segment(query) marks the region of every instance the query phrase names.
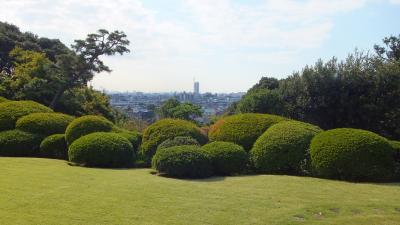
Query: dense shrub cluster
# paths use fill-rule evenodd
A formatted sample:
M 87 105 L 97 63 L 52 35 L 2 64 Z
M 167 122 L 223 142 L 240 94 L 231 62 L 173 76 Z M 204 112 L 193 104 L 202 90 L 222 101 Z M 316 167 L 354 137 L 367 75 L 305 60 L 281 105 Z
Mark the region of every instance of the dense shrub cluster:
M 9 101 L 9 100 L 5 98 L 0 96 L 0 103 L 4 102 Z
M 69 123 L 73 121 L 74 117 L 65 114 L 59 113 L 34 113 L 21 117 L 16 123 L 16 129 L 22 130 L 28 132 L 38 134 L 45 136 L 48 136 L 53 134 L 57 134 L 64 133 Z
M 309 124 L 296 121 L 285 121 L 271 126 L 263 135 L 258 138 L 251 151 L 250 154 L 251 159 L 255 168 L 259 172 L 276 173 L 297 174 L 301 173 L 301 164 L 306 158 L 311 140 L 316 134 L 322 131 L 319 127 Z
M 200 130 L 195 124 L 191 122 L 178 119 L 164 119 L 158 121 L 151 125 L 144 131 L 143 135 L 142 150 L 145 155 L 149 160 L 154 155 L 158 146 L 163 142 L 169 139 L 179 136 L 186 136 L 191 137 L 198 141 L 201 144 L 205 144 L 207 141 L 207 137 L 202 134 Z
M 32 113 L 41 113 L 39 112 L 48 113 L 53 111 L 49 108 L 45 106 L 35 102 L 31 101 L 5 101 L 7 102 L 0 103 L 0 131 L 5 130 L 11 130 L 15 128 L 15 124 L 18 119 L 23 116 L 25 116 Z
M 128 167 L 132 165 L 135 159 L 135 153 L 132 145 L 129 140 L 125 138 L 118 134 L 109 132 L 96 132 L 84 136 L 80 138 L 73 142 L 68 151 L 69 160 L 80 165 L 94 167 Z
M 50 136 L 49 136 L 42 141 L 40 145 L 40 155 L 47 158 L 64 159 L 68 159 L 68 152 L 67 145 L 64 134 L 54 134 Z
M 131 143 L 135 151 L 138 151 L 140 145 L 142 140 L 142 136 L 139 132 L 133 131 L 121 131 L 123 132 L 118 132 L 119 135 L 124 137 L 128 139 Z
M 162 148 L 167 148 L 175 146 L 190 145 L 195 145 L 199 146 L 199 144 L 197 140 L 191 137 L 185 137 L 179 136 L 172 139 L 169 139 L 163 142 L 158 146 L 157 150 L 161 149 Z
M 229 175 L 238 173 L 242 172 L 245 168 L 248 160 L 247 152 L 240 146 L 236 144 L 228 142 L 221 142 L 217 141 L 204 145 L 201 149 L 206 152 L 210 155 L 213 167 L 214 173 L 220 175 Z
M 313 139 L 310 147 L 311 163 L 316 175 L 323 177 L 356 181 L 386 181 L 392 179 L 394 174 L 394 167 L 393 150 L 388 141 L 384 138 L 374 133 L 364 130 L 345 128 L 340 128 L 318 133 Z
M 157 151 L 152 160 L 152 167 L 162 174 L 173 177 L 184 178 L 201 178 L 208 177 L 212 175 L 212 165 L 210 156 L 206 152 L 202 151 L 199 146 L 187 145 L 182 146 L 177 146 L 168 148 L 164 148 Z
M 99 116 L 88 115 L 90 116 L 84 116 L 74 119 L 67 127 L 65 132 L 67 144 L 70 145 L 77 139 L 85 135 L 96 132 L 111 132 L 114 126 L 113 123 L 103 117 Z
M 249 151 L 258 137 L 262 135 L 270 126 L 279 122 L 287 120 L 287 119 L 279 116 L 266 114 L 261 114 L 247 113 L 245 114 L 239 114 L 223 118 L 216 122 L 210 129 L 208 134 L 211 141 L 221 141 L 232 142 L 243 146 L 245 150 Z
M 22 131 L 18 130 L 10 130 L 8 131 L 4 131 L 0 132 L 0 156 L 33 156 L 37 155 L 40 143 L 42 139 L 40 136 Z

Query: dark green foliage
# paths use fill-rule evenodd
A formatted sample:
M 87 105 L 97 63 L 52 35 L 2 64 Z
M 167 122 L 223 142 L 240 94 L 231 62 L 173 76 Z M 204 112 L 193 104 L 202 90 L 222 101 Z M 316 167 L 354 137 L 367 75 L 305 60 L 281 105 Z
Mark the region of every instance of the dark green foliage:
M 205 145 L 201 149 L 206 152 L 210 155 L 212 162 L 214 173 L 220 175 L 229 175 L 239 173 L 243 171 L 246 167 L 248 160 L 248 156 L 246 151 L 239 145 L 233 143 L 216 141 Z
M 132 144 L 135 151 L 138 151 L 140 145 L 142 140 L 142 136 L 139 132 L 133 131 L 124 131 L 122 132 L 118 132 L 118 134 L 128 139 L 131 143 Z
M 35 102 L 31 101 L 10 101 L 6 102 L 0 103 L 0 131 L 5 130 L 10 130 L 15 128 L 15 124 L 18 119 L 23 116 L 33 113 L 37 113 L 42 112 L 47 113 L 52 111 L 51 109 L 45 106 Z
M 180 136 L 186 136 L 191 137 L 198 141 L 201 144 L 205 144 L 207 141 L 207 137 L 202 134 L 200 130 L 195 124 L 188 121 L 177 119 L 164 119 L 158 121 L 151 125 L 145 130 L 143 134 L 142 150 L 149 160 L 154 155 L 158 146 L 159 145 L 166 140 L 174 138 Z
M 275 114 L 280 114 L 282 111 L 283 105 L 279 91 L 276 89 L 272 90 L 266 89 L 261 89 L 247 94 L 238 102 L 237 107 L 237 112 L 242 113 L 260 112 L 264 113 Z
M 384 138 L 374 133 L 363 130 L 347 128 L 340 128 L 319 133 L 313 138 L 310 146 L 311 162 L 313 168 L 316 175 L 322 177 L 358 181 L 387 181 L 393 178 L 394 172 L 394 167 L 393 150 L 388 141 Z
M 158 111 L 158 115 L 159 114 L 161 118 L 173 118 L 187 120 L 192 121 L 197 117 L 201 117 L 202 115 L 201 107 L 197 105 L 195 105 L 191 103 L 180 103 L 177 99 L 173 98 L 171 98 L 162 104 L 162 105 Z
M 160 149 L 154 156 L 152 160 L 152 167 L 157 170 L 161 174 L 166 175 L 171 177 L 186 178 L 203 178 L 208 177 L 212 175 L 212 165 L 210 156 L 205 152 L 201 151 L 200 147 L 191 145 L 186 145 L 184 146 L 178 146 L 167 148 Z
M 195 145 L 199 146 L 199 144 L 197 140 L 191 137 L 184 137 L 180 136 L 172 139 L 169 139 L 163 142 L 158 146 L 157 150 L 161 149 L 162 148 L 167 148 L 175 146 L 188 145 Z
M 66 137 L 67 144 L 70 145 L 77 139 L 85 135 L 96 132 L 107 132 L 112 131 L 113 127 L 114 127 L 113 123 L 109 121 L 105 118 L 100 116 L 96 116 L 90 115 L 88 116 L 84 116 L 77 118 L 70 123 L 67 128 L 65 133 Z
M 63 159 L 67 160 L 68 158 L 68 150 L 67 145 L 64 134 L 54 134 L 52 135 L 47 137 L 41 142 L 40 147 L 40 154 L 42 157 L 59 159 Z
M 4 131 L 0 132 L 0 156 L 36 156 L 38 152 L 40 143 L 42 139 L 40 136 L 22 131 L 18 130 L 10 130 L 8 131 Z
M 251 160 L 257 172 L 268 173 L 298 174 L 302 173 L 301 167 L 303 162 L 307 159 L 307 154 L 311 140 L 316 134 L 322 131 L 319 127 L 309 124 L 296 121 L 284 121 L 286 122 L 281 122 L 272 126 L 261 136 L 256 141 L 250 153 Z
M 393 150 L 393 155 L 395 162 L 395 176 L 397 181 L 400 181 L 400 141 L 389 141 L 390 144 Z
M 16 123 L 16 129 L 22 130 L 28 132 L 45 136 L 48 136 L 53 134 L 57 134 L 64 133 L 68 125 L 73 121 L 74 117 L 65 114 L 59 113 L 33 113 L 26 116 L 21 117 Z
M 0 96 L 0 103 L 9 101 L 9 100 L 5 98 Z
M 232 142 L 240 145 L 244 147 L 246 151 L 249 151 L 258 137 L 262 135 L 270 126 L 279 122 L 287 120 L 287 119 L 279 116 L 266 114 L 261 114 L 248 113 L 244 114 L 239 114 L 222 118 L 213 125 L 211 127 L 208 134 L 211 141 L 221 141 Z
M 116 133 L 96 132 L 97 133 L 92 133 L 82 137 L 73 142 L 68 151 L 69 160 L 74 163 L 84 166 L 95 167 L 129 167 L 133 165 L 135 158 L 135 153 L 132 145 L 129 140 Z

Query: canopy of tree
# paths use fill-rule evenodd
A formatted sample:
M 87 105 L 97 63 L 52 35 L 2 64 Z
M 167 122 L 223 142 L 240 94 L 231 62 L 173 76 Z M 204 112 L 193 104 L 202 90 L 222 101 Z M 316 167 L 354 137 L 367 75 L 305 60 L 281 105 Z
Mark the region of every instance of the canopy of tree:
M 111 119 L 115 116 L 110 107 L 108 99 L 105 95 L 88 87 L 88 83 L 96 73 L 112 71 L 103 62 L 99 57 L 127 53 L 129 42 L 123 32 L 119 31 L 110 32 L 101 28 L 97 33 L 87 35 L 85 40 L 75 40 L 75 44 L 69 48 L 57 39 L 43 38 L 28 32 L 21 32 L 18 27 L 0 21 L 0 95 L 15 100 L 33 100 L 49 106 L 53 109 L 75 115 L 90 114 L 100 114 Z
M 174 118 L 188 120 L 195 121 L 193 120 L 197 117 L 201 117 L 202 115 L 201 107 L 197 105 L 195 105 L 191 103 L 180 103 L 177 99 L 173 98 L 171 98 L 162 104 L 158 111 L 158 115 L 162 118 Z
M 321 59 L 313 66 L 306 66 L 301 72 L 297 72 L 285 79 L 280 80 L 266 77 L 262 78 L 258 84 L 254 85 L 242 99 L 230 108 L 231 113 L 241 113 L 246 112 L 269 113 L 281 115 L 315 124 L 325 129 L 341 127 L 350 127 L 371 130 L 389 138 L 400 139 L 400 36 L 392 36 L 383 40 L 384 46 L 374 45 L 375 52 L 371 54 L 366 54 L 356 51 L 348 56 L 343 62 L 334 58 L 324 63 Z

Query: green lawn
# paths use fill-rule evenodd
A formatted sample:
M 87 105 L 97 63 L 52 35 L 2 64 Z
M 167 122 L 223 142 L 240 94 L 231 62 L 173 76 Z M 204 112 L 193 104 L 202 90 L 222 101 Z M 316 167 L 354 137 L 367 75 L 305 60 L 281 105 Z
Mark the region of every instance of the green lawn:
M 311 178 L 266 175 L 233 177 L 218 177 L 202 180 L 184 180 L 172 179 L 151 175 L 149 169 L 137 169 L 121 170 L 85 168 L 68 166 L 65 161 L 30 158 L 0 158 L 0 224 L 85 224 L 206 224 L 334 224 L 400 224 L 400 184 L 359 184 Z

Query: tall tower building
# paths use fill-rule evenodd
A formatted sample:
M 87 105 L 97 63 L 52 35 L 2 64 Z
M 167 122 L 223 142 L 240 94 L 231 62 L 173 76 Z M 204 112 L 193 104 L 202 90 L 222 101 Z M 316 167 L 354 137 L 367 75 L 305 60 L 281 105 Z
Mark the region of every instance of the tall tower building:
M 197 96 L 200 94 L 199 83 L 200 82 L 195 81 L 194 84 L 194 95 Z

